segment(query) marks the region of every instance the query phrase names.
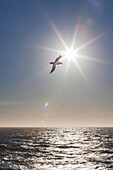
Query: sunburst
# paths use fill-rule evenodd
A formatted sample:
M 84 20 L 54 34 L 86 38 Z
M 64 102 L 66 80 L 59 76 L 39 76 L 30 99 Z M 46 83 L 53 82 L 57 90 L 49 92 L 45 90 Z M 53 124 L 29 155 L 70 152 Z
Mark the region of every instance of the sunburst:
M 63 59 L 67 59 L 68 61 L 68 62 L 65 75 L 67 75 L 67 74 L 69 67 L 71 61 L 73 61 L 73 62 L 77 68 L 80 72 L 84 79 L 87 80 L 87 78 L 85 74 L 80 66 L 80 65 L 76 59 L 76 58 L 80 58 L 81 59 L 93 61 L 93 62 L 108 63 L 107 61 L 96 58 L 90 57 L 91 56 L 86 56 L 79 54 L 80 51 L 86 47 L 87 47 L 102 37 L 109 32 L 110 32 L 110 30 L 102 33 L 85 43 L 81 45 L 75 49 L 74 47 L 74 43 L 76 42 L 77 35 L 79 28 L 79 22 L 77 22 L 77 25 L 76 25 L 72 39 L 71 45 L 69 48 L 66 42 L 64 40 L 62 36 L 58 30 L 56 26 L 50 17 L 46 11 L 46 13 L 50 22 L 51 26 L 56 34 L 60 41 L 64 47 L 65 50 L 62 50 L 49 47 L 38 45 L 34 45 L 37 47 L 41 49 L 47 50 L 55 53 L 59 53 L 64 55 L 63 58 Z

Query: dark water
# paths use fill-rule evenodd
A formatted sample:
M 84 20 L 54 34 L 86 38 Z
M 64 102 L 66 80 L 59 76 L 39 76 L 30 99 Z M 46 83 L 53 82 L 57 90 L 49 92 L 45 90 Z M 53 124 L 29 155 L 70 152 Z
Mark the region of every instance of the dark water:
M 34 169 L 43 170 L 61 170 L 59 169 L 68 170 L 92 170 L 96 169 L 103 170 L 113 170 L 113 128 L 0 128 L 0 169 L 21 169 L 25 170 L 30 169 L 36 170 Z

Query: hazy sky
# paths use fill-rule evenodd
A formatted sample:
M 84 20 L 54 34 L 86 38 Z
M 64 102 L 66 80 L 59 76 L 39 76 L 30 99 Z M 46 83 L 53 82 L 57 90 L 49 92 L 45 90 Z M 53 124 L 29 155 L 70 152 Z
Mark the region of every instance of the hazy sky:
M 113 126 L 113 1 L 103 0 L 32 0 L 0 0 L 0 126 Z M 55 71 L 51 74 L 49 74 L 51 67 L 50 62 L 55 60 L 58 55 L 63 55 L 64 61 L 62 58 L 63 65 L 57 67 Z M 66 51 L 66 46 L 70 49 L 72 41 L 73 40 L 74 50 L 78 49 L 72 59 L 66 58 L 62 51 Z M 48 105 L 46 109 L 43 108 L 46 102 Z

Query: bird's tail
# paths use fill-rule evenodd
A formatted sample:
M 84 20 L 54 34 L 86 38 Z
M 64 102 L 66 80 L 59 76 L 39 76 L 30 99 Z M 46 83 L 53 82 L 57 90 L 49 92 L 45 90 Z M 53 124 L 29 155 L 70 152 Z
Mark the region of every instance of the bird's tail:
M 50 64 L 53 64 L 53 62 L 50 62 Z

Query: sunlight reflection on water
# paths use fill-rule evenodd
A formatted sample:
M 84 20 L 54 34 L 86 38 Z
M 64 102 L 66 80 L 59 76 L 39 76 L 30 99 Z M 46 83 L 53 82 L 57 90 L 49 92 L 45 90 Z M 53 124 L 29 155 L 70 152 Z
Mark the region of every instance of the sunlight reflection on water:
M 47 170 L 64 169 L 68 170 L 75 169 L 85 169 L 89 170 L 96 169 L 105 169 L 103 170 L 113 169 L 113 128 L 0 128 L 0 168 L 7 169 L 5 168 L 22 169 L 32 169 Z

